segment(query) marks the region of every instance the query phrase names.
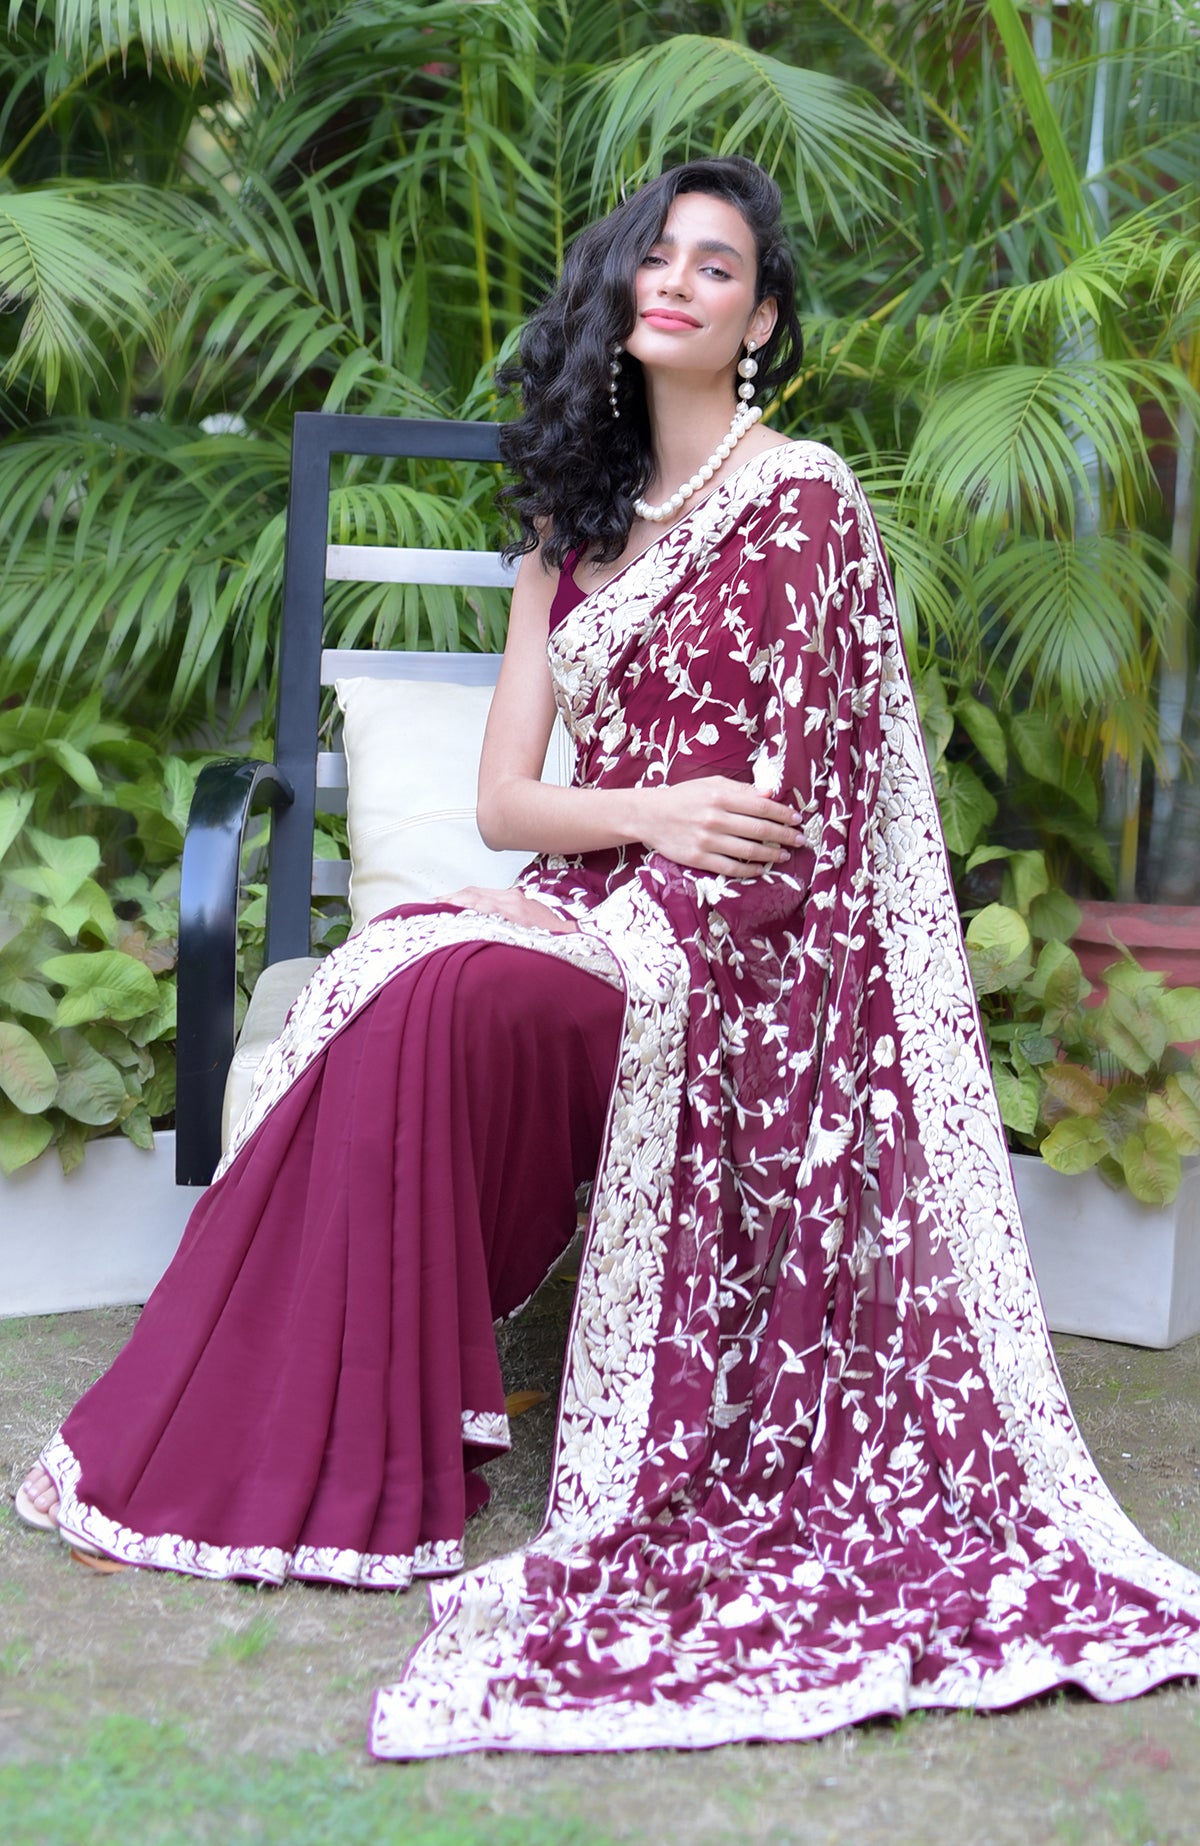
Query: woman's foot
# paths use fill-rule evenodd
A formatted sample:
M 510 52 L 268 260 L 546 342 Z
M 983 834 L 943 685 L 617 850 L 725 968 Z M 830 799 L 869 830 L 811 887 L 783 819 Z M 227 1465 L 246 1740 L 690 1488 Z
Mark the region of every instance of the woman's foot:
M 53 1479 L 40 1461 L 34 1465 L 15 1495 L 15 1507 L 19 1517 L 28 1525 L 47 1531 L 58 1532 L 59 1493 Z M 129 1566 L 109 1558 L 80 1539 L 62 1534 L 69 1547 L 72 1559 L 102 1573 L 124 1570 Z
M 33 1466 L 15 1495 L 15 1506 L 19 1517 L 27 1524 L 43 1530 L 56 1531 L 58 1524 L 59 1495 L 54 1481 L 40 1461 Z

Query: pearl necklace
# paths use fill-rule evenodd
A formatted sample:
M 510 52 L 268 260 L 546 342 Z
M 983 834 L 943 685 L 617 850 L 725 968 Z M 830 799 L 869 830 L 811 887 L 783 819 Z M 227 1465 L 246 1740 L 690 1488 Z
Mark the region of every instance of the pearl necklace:
M 708 459 L 695 474 L 664 502 L 651 506 L 643 497 L 634 501 L 634 511 L 637 518 L 653 523 L 661 523 L 679 511 L 692 496 L 707 484 L 741 439 L 762 416 L 762 408 L 739 402 L 729 429 Z

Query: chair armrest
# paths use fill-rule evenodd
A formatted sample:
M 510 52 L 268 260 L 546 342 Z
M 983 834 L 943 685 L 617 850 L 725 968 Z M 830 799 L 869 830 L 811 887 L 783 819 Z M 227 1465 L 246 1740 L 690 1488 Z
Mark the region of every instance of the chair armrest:
M 290 805 L 294 795 L 290 785 L 274 764 L 248 759 L 231 759 L 204 767 L 197 780 L 184 841 L 181 884 L 178 974 L 176 1146 L 176 1184 L 207 1185 L 220 1156 L 222 1097 L 235 1039 L 236 946 L 241 854 L 247 820 L 258 809 Z

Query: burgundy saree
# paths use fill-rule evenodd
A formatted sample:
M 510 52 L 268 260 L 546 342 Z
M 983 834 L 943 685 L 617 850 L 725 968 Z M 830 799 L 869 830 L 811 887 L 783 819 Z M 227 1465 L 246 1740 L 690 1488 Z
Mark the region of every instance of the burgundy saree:
M 1067 1682 L 1112 1700 L 1200 1668 L 1200 1581 L 1142 1541 L 1101 1482 L 1077 1432 L 1053 1360 L 1022 1236 L 883 556 L 863 494 L 846 466 L 819 445 L 793 444 L 752 461 L 560 624 L 550 645 L 560 707 L 577 744 L 577 779 L 592 785 L 746 773 L 802 811 L 805 846 L 784 868 L 747 882 L 699 876 L 652 855 L 543 865 L 525 882 L 570 909 L 617 957 L 627 985 L 627 1017 L 567 1356 L 547 1523 L 530 1548 L 434 1590 L 435 1625 L 374 1709 L 370 1744 L 379 1756 L 410 1757 L 478 1748 L 603 1749 L 813 1736 L 851 1720 L 925 1706 L 996 1708 Z
M 406 1758 L 480 1748 L 574 1750 L 808 1737 L 862 1717 L 931 1705 L 994 1708 L 1068 1682 L 1111 1700 L 1200 1669 L 1200 1581 L 1142 1541 L 1105 1489 L 1079 1437 L 1058 1378 L 1025 1251 L 883 557 L 861 489 L 830 451 L 801 442 L 750 460 L 616 577 L 569 612 L 550 638 L 551 669 L 583 785 L 617 786 L 719 773 L 744 777 L 800 809 L 805 843 L 784 866 L 750 881 L 701 876 L 641 850 L 538 861 L 523 883 L 580 926 L 561 936 L 437 909 L 375 920 L 322 967 L 273 1050 L 219 1187 L 240 1192 L 270 1157 L 284 1197 L 313 1143 L 325 1071 L 386 1004 L 472 942 L 528 951 L 597 1001 L 572 1099 L 578 1160 L 599 1160 L 568 1349 L 546 1525 L 528 1548 L 434 1589 L 435 1624 L 372 1713 L 371 1749 Z M 438 1528 L 376 1493 L 348 1537 L 336 1496 L 306 1498 L 271 1541 L 262 1517 L 287 1492 L 285 1440 L 262 1509 L 235 1508 L 214 1559 L 185 1537 L 142 1540 L 89 1489 L 115 1442 L 88 1396 L 46 1454 L 64 1490 L 64 1524 L 137 1561 L 230 1574 L 223 1549 L 276 1548 L 257 1575 L 310 1574 L 377 1583 L 455 1567 L 464 1502 L 445 1490 Z M 295 1294 L 284 1229 L 230 1232 L 219 1214 L 183 1253 L 205 1287 L 222 1249 L 218 1297 L 253 1263 L 262 1317 Z M 450 1418 L 422 1400 L 444 1473 L 454 1444 L 504 1445 L 498 1381 L 455 1359 Z M 402 1173 L 388 1138 L 418 1076 L 409 1071 L 368 1136 L 377 1175 L 354 1179 L 365 1221 Z M 386 1365 L 409 1365 L 396 1305 L 356 1411 L 387 1396 Z M 318 1352 L 333 1413 L 317 1486 L 349 1421 L 336 1355 Z M 546 1267 L 556 1233 L 532 1224 L 521 1275 Z M 506 1175 L 508 1223 L 519 1223 L 533 1166 Z M 141 1458 L 127 1454 L 107 1500 L 126 1507 Z M 422 1450 L 387 1459 L 411 1498 Z M 598 1112 L 590 1095 L 619 1035 L 611 1092 Z M 413 1293 L 395 1249 L 389 1300 Z M 176 1286 L 161 1314 L 185 1326 Z M 331 1101 L 330 1147 L 347 1138 Z

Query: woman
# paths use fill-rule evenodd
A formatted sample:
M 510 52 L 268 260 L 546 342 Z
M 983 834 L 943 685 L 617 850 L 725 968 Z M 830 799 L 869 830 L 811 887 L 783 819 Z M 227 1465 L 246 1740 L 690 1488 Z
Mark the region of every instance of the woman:
M 772 438 L 745 409 L 758 385 L 786 378 L 799 349 L 777 189 L 749 162 L 708 160 L 669 171 L 584 235 L 521 346 L 524 417 L 506 433 L 526 547 L 481 775 L 480 824 L 491 843 L 540 852 L 515 893 L 477 892 L 373 922 L 325 965 L 295 1009 L 239 1131 L 238 1145 L 121 1360 L 75 1410 L 26 1485 L 29 1506 L 112 1557 L 206 1573 L 390 1583 L 457 1568 L 473 1461 L 504 1446 L 503 1405 L 487 1319 L 520 1301 L 569 1234 L 574 1182 L 595 1169 L 593 1206 L 568 1349 L 547 1523 L 528 1549 L 434 1590 L 436 1624 L 373 1712 L 372 1748 L 391 1757 L 498 1748 L 600 1748 L 807 1736 L 868 1715 L 931 1705 L 1001 1706 L 1068 1681 L 1111 1699 L 1200 1668 L 1200 1583 L 1142 1542 L 1107 1493 L 1081 1443 L 1058 1380 L 1025 1253 L 880 544 L 857 482 L 829 450 Z M 536 780 L 556 703 L 576 742 L 575 786 L 559 791 Z M 536 1091 L 528 1117 L 510 1120 L 508 1059 Z

